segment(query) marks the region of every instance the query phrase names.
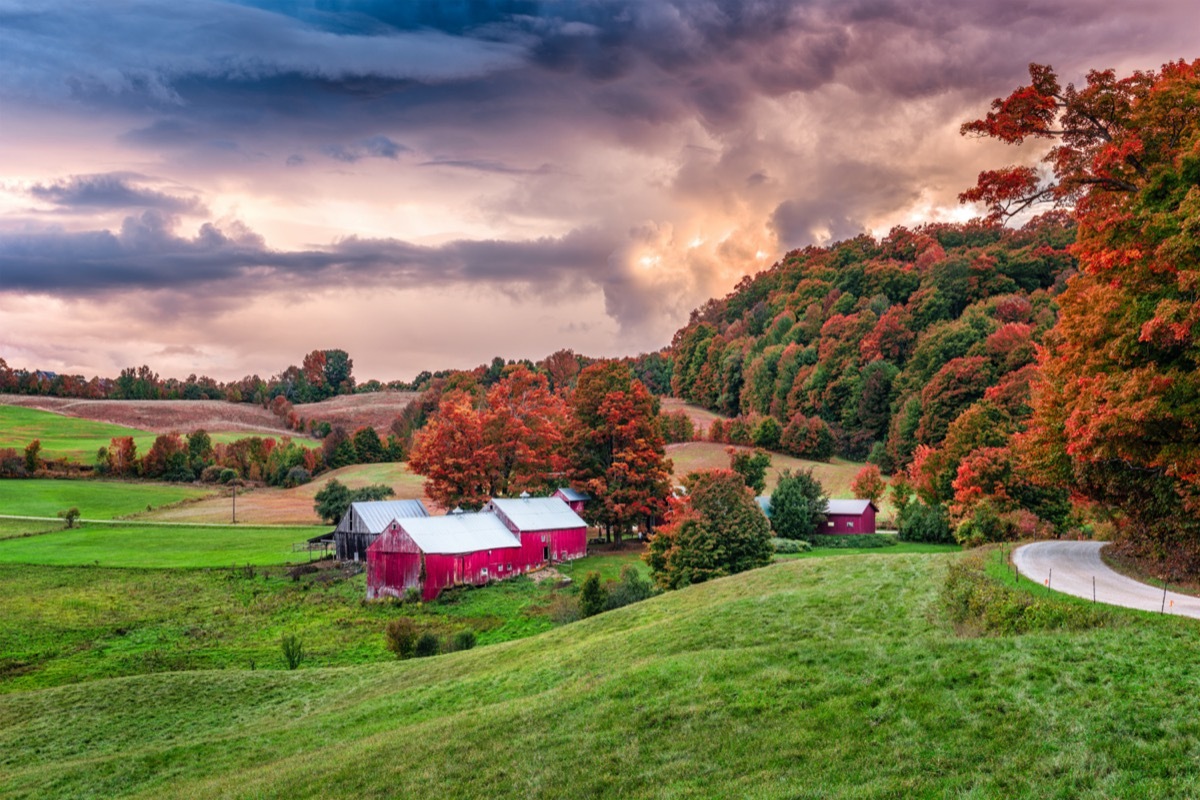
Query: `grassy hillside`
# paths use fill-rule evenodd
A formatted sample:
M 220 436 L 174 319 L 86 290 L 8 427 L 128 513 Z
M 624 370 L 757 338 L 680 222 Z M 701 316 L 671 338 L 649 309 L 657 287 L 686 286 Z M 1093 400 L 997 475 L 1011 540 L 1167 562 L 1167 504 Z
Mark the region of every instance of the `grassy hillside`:
M 213 489 L 179 485 L 90 480 L 29 479 L 0 481 L 0 515 L 53 516 L 60 510 L 77 507 L 85 519 L 112 519 L 187 500 L 199 499 L 215 493 Z M 226 509 L 230 501 L 225 500 Z M 224 521 L 228 521 L 228 512 Z
M 56 530 L 29 536 L 15 536 L 11 526 L 1 533 L 0 544 L 0 564 L 99 565 L 111 567 L 222 567 L 237 564 L 281 564 L 306 561 L 310 557 L 304 552 L 292 552 L 292 545 L 330 529 L 326 526 L 300 527 L 196 526 L 137 523 L 86 523 L 77 528 Z M 45 530 L 44 523 L 26 523 L 31 531 Z
M 146 454 L 159 434 L 115 424 L 68 416 L 58 413 L 13 405 L 0 404 L 0 448 L 13 448 L 22 451 L 34 438 L 41 442 L 41 457 L 47 459 L 65 458 L 72 461 L 89 464 L 94 463 L 98 448 L 109 446 L 113 437 L 133 436 L 139 454 Z M 282 438 L 291 434 L 282 430 L 224 430 L 211 427 L 208 431 L 213 443 L 227 443 L 251 436 Z M 301 437 L 293 437 L 296 442 L 308 447 L 319 447 L 318 441 Z M 180 425 L 176 430 L 185 435 L 197 426 Z
M 41 440 L 41 456 L 48 459 L 65 458 L 77 461 L 94 461 L 97 449 L 108 445 L 112 437 L 128 436 L 141 437 L 147 436 L 144 431 L 108 423 L 70 417 L 50 412 L 10 405 L 0 405 L 0 447 L 21 450 L 34 440 Z
M 796 561 L 691 588 L 520 641 L 425 660 L 294 672 L 226 669 L 106 680 L 0 697 L 0 797 L 152 797 L 884 797 L 907 796 L 1052 797 L 1106 796 L 1183 797 L 1200 793 L 1200 680 L 1191 669 L 1196 623 L 1129 612 L 1130 624 L 1081 632 L 962 639 L 942 620 L 935 597 L 948 556 L 906 555 Z

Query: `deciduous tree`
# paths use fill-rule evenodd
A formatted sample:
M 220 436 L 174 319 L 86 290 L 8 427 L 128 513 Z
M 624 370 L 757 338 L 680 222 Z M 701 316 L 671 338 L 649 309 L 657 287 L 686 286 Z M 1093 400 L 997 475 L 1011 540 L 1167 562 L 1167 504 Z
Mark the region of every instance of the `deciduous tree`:
M 591 524 L 601 526 L 609 537 L 618 541 L 638 523 L 648 530 L 665 511 L 669 488 L 670 462 L 665 458 L 663 440 L 657 424 L 658 404 L 641 383 L 632 378 L 628 365 L 610 360 L 591 365 L 580 373 L 572 398 L 573 421 L 568 439 L 571 484 L 589 493 L 593 499 L 585 508 L 584 516 Z
M 645 558 L 659 587 L 673 589 L 766 565 L 771 562 L 770 527 L 742 478 L 731 470 L 710 470 L 690 474 L 683 480 L 688 493 L 683 497 L 673 499 L 665 524 L 656 530 Z
M 1054 178 L 1045 182 L 1033 168 L 1020 166 L 985 172 L 962 199 L 986 203 L 992 216 L 1001 219 L 1045 201 L 1074 204 L 1080 230 L 1074 250 L 1080 269 L 1059 299 L 1060 319 L 1039 357 L 1040 379 L 1034 393 L 1034 420 L 1023 444 L 1027 462 L 1049 485 L 1072 489 L 1116 511 L 1133 541 L 1180 569 L 1200 570 L 1200 303 L 1196 294 L 1200 279 L 1200 61 L 1167 63 L 1161 70 L 1119 77 L 1111 70 L 1090 72 L 1083 87 L 1063 86 L 1050 66 L 1030 65 L 1030 83 L 995 101 L 986 117 L 963 125 L 963 131 L 1017 144 L 1031 138 L 1056 141 L 1044 160 Z

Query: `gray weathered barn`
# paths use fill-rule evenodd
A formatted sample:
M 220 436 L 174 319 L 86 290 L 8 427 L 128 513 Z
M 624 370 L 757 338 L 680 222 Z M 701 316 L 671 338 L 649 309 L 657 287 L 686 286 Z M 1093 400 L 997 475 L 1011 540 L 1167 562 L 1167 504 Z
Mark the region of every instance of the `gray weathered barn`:
M 384 531 L 393 520 L 431 516 L 420 500 L 390 500 L 352 503 L 334 531 L 335 557 L 340 561 L 366 561 L 367 549 Z

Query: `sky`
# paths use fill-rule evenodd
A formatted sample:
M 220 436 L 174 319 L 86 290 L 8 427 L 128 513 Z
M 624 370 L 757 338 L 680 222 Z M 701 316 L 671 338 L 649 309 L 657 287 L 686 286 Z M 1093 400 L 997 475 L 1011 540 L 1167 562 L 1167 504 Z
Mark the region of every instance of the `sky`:
M 163 376 L 269 377 L 317 348 L 348 350 L 358 379 L 407 380 L 423 369 L 469 368 L 495 357 L 537 359 L 563 347 L 599 357 L 659 350 L 697 307 L 797 247 L 975 215 L 955 200 L 981 170 L 1040 155 L 958 135 L 958 126 L 1025 81 L 1029 62 L 1053 64 L 1065 81 L 1081 82 L 1091 68 L 1155 69 L 1168 60 L 1200 57 L 1200 9 L 1193 0 L 990 0 L 765 0 L 459 1 L 329 0 L 282 2 L 0 0 L 0 356 L 12 366 L 107 377 L 144 362 Z

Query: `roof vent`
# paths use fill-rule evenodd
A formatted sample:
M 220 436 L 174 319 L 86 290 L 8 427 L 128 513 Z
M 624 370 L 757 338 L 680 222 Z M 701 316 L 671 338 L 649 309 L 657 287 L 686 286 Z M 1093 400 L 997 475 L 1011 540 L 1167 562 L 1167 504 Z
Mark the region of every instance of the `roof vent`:
M 522 499 L 528 500 L 530 498 L 530 494 L 526 491 L 523 491 L 520 496 L 521 500 Z
M 456 506 L 450 513 L 454 515 L 460 515 L 464 513 L 462 508 Z

